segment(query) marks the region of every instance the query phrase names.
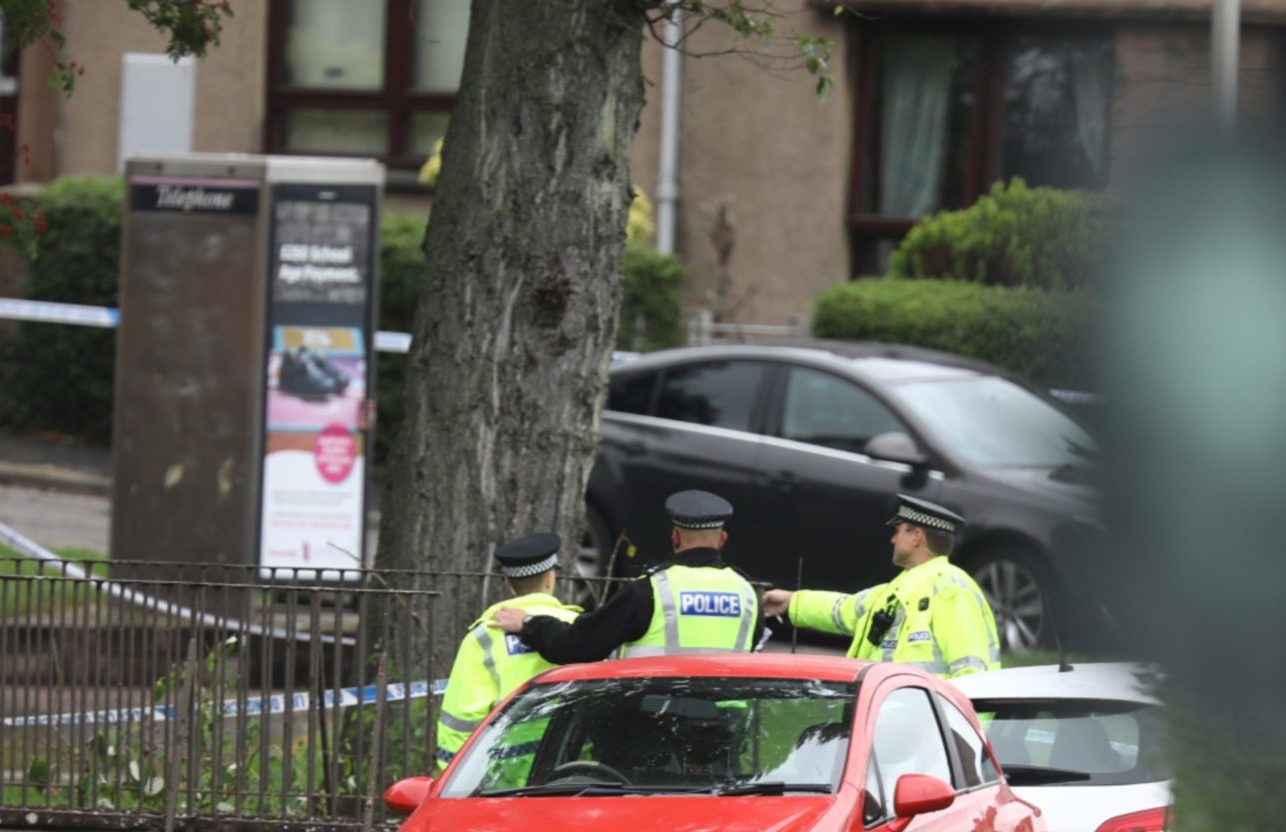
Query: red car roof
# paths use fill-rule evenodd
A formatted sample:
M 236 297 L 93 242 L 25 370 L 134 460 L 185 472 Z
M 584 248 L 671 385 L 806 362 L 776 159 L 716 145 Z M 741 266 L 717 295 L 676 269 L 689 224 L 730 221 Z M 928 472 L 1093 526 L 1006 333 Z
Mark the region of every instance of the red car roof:
M 872 662 L 829 656 L 775 653 L 769 654 L 709 654 L 616 660 L 556 667 L 536 678 L 535 683 L 547 683 L 618 678 L 636 678 L 686 676 L 759 677 L 846 682 L 854 681 L 861 670 Z

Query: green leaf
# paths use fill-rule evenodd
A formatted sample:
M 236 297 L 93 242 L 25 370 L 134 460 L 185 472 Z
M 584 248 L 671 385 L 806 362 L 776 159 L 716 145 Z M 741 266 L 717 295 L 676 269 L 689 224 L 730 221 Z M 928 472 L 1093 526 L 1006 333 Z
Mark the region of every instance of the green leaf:
M 50 785 L 50 768 L 48 763 L 45 759 L 37 757 L 32 760 L 28 768 L 27 775 L 28 784 L 38 790 L 43 791 Z

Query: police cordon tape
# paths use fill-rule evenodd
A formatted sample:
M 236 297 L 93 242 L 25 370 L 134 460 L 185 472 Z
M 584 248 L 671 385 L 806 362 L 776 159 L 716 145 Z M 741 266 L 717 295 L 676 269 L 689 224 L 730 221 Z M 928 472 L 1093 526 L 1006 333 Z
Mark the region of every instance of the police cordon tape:
M 119 323 L 119 312 L 115 308 L 51 302 L 10 299 L 0 299 L 0 317 L 16 320 L 70 324 L 103 328 L 115 328 Z
M 118 582 L 92 575 L 76 562 L 66 560 L 26 537 L 0 521 L 0 542 L 36 560 L 57 565 L 60 572 L 56 577 L 78 580 L 92 580 L 110 595 L 126 603 L 134 604 L 149 612 L 173 616 L 209 626 L 227 629 L 234 628 L 246 634 L 269 636 L 284 640 L 311 641 L 311 633 L 301 631 L 292 633 L 281 627 L 264 627 L 253 623 L 243 624 L 234 620 L 204 612 L 198 612 L 190 608 L 125 586 Z M 350 636 L 339 638 L 329 634 L 321 634 L 318 639 L 324 643 L 339 643 L 346 646 L 356 644 L 355 639 Z
M 119 325 L 120 314 L 117 308 L 42 301 L 36 301 L 0 298 L 0 319 L 5 319 L 108 328 L 115 328 Z M 408 353 L 412 338 L 408 332 L 378 331 L 375 337 L 375 348 L 382 352 Z
M 0 727 L 29 727 L 34 726 L 137 723 L 145 721 L 160 722 L 175 719 L 178 712 L 171 705 L 12 717 L 0 720 Z M 295 693 L 250 697 L 244 700 L 228 699 L 219 704 L 216 713 L 224 718 L 286 714 L 288 702 L 290 712 L 306 713 L 312 702 L 310 693 Z M 324 691 L 320 708 L 340 708 L 379 704 L 379 685 L 367 685 Z M 384 703 L 390 703 L 442 695 L 446 688 L 447 678 L 385 685 Z

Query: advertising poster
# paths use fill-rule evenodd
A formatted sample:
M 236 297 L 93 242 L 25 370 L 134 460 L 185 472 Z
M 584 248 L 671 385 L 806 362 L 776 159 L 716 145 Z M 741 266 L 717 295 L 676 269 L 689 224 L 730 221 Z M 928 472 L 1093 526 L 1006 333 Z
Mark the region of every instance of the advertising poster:
M 363 418 L 365 400 L 373 397 L 373 322 L 376 189 L 372 186 L 291 185 L 278 185 L 272 189 L 265 428 L 259 558 L 262 576 L 272 578 L 271 567 L 306 568 L 299 578 L 357 579 L 355 572 L 343 576 L 338 570 L 364 567 L 365 515 L 368 482 L 367 453 L 371 436 Z

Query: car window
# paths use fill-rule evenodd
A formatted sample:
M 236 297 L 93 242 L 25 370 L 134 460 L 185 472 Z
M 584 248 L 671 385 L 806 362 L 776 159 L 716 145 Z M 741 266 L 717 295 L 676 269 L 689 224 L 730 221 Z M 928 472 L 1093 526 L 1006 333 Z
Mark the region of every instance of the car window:
M 923 688 L 900 688 L 889 695 L 881 705 L 878 713 L 873 743 L 874 754 L 880 777 L 888 796 L 894 794 L 898 780 L 903 774 L 916 773 L 930 775 L 951 783 L 951 775 L 947 754 L 937 720 L 927 693 Z
M 863 452 L 867 442 L 874 436 L 891 431 L 906 432 L 899 420 L 876 398 L 851 382 L 830 374 L 807 368 L 792 368 L 787 379 L 782 418 L 782 438 L 858 453 Z
M 962 765 L 962 771 L 954 784 L 959 788 L 969 788 L 999 780 L 999 774 L 986 750 L 984 740 L 967 718 L 954 704 L 940 696 L 938 700 L 946 718 L 949 740 L 954 743 Z
M 607 402 L 605 406 L 606 410 L 639 415 L 647 415 L 650 411 L 657 374 L 652 373 L 633 374 L 616 376 L 610 382 Z
M 1058 470 L 1058 478 L 1071 478 L 1092 469 L 1099 455 L 1096 443 L 1082 428 L 1056 408 L 1024 388 L 1006 379 L 992 376 L 981 376 L 948 381 L 938 380 L 913 381 L 888 385 L 888 395 L 900 403 L 902 410 L 913 414 L 930 433 L 965 462 L 982 467 L 1046 467 Z
M 1162 755 L 1164 724 L 1157 707 L 1146 703 L 1111 701 L 1059 700 L 1028 700 L 1014 701 L 974 700 L 975 709 L 986 714 L 985 728 L 1001 765 L 1015 786 L 1038 781 L 1043 785 L 1066 784 L 1118 785 L 1161 781 L 1170 778 Z
M 754 403 L 765 372 L 765 365 L 760 362 L 738 361 L 720 361 L 671 368 L 665 371 L 661 385 L 656 415 L 663 418 L 737 430 L 750 430 Z
M 830 793 L 839 787 L 849 746 L 855 685 L 802 679 L 662 677 L 646 679 L 611 679 L 536 685 L 520 694 L 462 755 L 444 789 L 444 797 L 461 797 L 508 789 L 590 783 L 623 785 L 644 793 L 695 791 L 710 794 L 719 789 L 767 784 L 768 790 Z

